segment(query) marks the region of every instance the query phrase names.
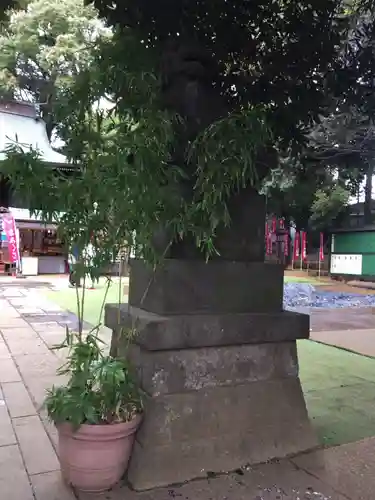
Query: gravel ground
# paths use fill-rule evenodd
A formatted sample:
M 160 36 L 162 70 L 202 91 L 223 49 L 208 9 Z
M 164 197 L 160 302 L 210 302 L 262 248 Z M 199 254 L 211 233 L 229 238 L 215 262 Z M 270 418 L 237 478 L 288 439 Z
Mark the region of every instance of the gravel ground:
M 315 308 L 329 308 L 366 307 L 375 306 L 375 294 L 367 293 L 358 293 L 346 291 L 342 291 L 334 290 L 330 287 L 315 287 L 310 284 L 302 283 L 285 283 L 284 288 L 284 306 L 286 309 Z

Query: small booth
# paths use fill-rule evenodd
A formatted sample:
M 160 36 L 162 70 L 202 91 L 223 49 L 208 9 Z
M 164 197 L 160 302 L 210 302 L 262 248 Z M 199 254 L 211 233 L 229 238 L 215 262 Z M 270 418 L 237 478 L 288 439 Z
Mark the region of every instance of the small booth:
M 22 274 L 26 276 L 34 276 L 38 274 L 63 274 L 66 270 L 66 258 L 63 242 L 59 239 L 57 229 L 57 221 L 46 224 L 32 215 L 28 209 L 16 207 L 25 207 L 24 200 L 15 200 L 8 180 L 1 176 L 1 162 L 5 157 L 5 150 L 9 145 L 16 144 L 26 151 L 33 149 L 38 151 L 47 168 L 66 170 L 72 169 L 67 164 L 66 157 L 53 150 L 47 136 L 45 122 L 40 118 L 37 108 L 34 104 L 26 102 L 0 102 L 0 206 L 4 206 L 14 217 L 22 266 Z M 0 227 L 1 236 L 0 259 L 0 273 L 3 269 L 7 273 L 9 267 L 6 236 Z
M 330 273 L 334 276 L 342 276 L 349 279 L 356 279 L 373 281 L 375 276 L 375 226 L 365 226 L 361 228 L 348 228 L 332 231 L 331 238 L 330 267 Z
M 47 224 L 37 219 L 27 210 L 9 208 L 16 221 L 16 226 L 19 232 L 20 252 L 22 263 L 22 274 L 26 276 L 45 274 L 65 274 L 67 257 L 64 247 L 64 242 L 58 237 L 58 228 L 57 224 L 51 223 Z
M 27 210 L 14 208 L 10 207 L 9 210 L 15 220 L 16 226 L 17 240 L 21 262 L 20 268 L 24 276 L 34 276 L 42 274 L 65 274 L 67 266 L 67 256 L 65 250 L 63 241 L 58 236 L 58 225 L 53 223 L 47 224 L 37 219 Z M 8 245 L 5 232 L 1 232 L 1 247 L 2 255 L 0 259 L 7 268 L 4 272 L 12 270 L 12 265 L 9 270 L 10 259 L 8 257 Z

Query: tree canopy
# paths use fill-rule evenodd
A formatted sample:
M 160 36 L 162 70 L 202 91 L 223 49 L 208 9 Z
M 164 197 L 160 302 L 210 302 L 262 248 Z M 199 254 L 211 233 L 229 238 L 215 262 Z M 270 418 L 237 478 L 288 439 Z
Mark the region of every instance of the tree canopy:
M 75 73 L 73 69 L 64 70 L 72 83 L 59 95 L 68 157 L 82 170 L 80 181 L 49 177 L 42 185 L 43 169 L 37 167 L 37 154 L 22 160 L 15 151 L 9 151 L 10 165 L 4 167 L 15 183 L 21 179 L 30 196 L 49 197 L 44 206 L 52 207 L 54 201 L 44 187 L 52 186 L 52 193 L 64 193 L 64 206 L 70 207 L 76 230 L 79 225 L 74 212 L 81 211 L 83 221 L 97 201 L 96 218 L 116 229 L 117 238 L 130 241 L 134 234 L 147 249 L 159 227 L 166 228 L 159 250 L 166 250 L 177 242 L 190 240 L 214 254 L 216 231 L 230 223 L 232 201 L 241 193 L 263 188 L 268 175 L 286 174 L 287 183 L 296 179 L 303 190 L 290 189 L 287 198 L 299 209 L 301 198 L 309 199 L 309 211 L 314 204 L 317 214 L 325 206 L 330 214 L 344 201 L 346 184 L 333 191 L 336 163 L 326 162 L 317 146 L 319 133 L 329 143 L 333 137 L 317 130 L 340 110 L 356 107 L 362 115 L 370 114 L 374 94 L 372 78 L 375 69 L 372 48 L 373 20 L 366 5 L 335 0 L 321 1 L 274 0 L 269 2 L 183 1 L 162 0 L 158 1 L 116 2 L 97 0 L 94 5 L 112 28 L 113 37 L 99 39 L 93 45 L 87 65 Z M 105 96 L 111 102 L 108 108 L 98 108 L 95 103 Z M 318 131 L 312 146 L 312 130 Z
M 359 184 L 368 170 L 373 157 L 369 131 L 369 116 L 374 108 L 374 20 L 371 2 L 323 1 L 302 2 L 297 0 L 287 1 L 252 2 L 242 1 L 231 3 L 224 0 L 192 2 L 161 0 L 157 2 L 143 0 L 135 4 L 125 0 L 114 5 L 106 0 L 95 0 L 99 12 L 120 32 L 115 41 L 120 54 L 122 47 L 124 58 L 122 65 L 126 68 L 126 45 L 129 33 L 159 58 L 171 58 L 179 49 L 181 57 L 175 59 L 173 69 L 161 67 L 162 78 L 168 71 L 198 79 L 194 69 L 199 65 L 201 74 L 209 67 L 208 75 L 214 91 L 219 91 L 226 101 L 227 109 L 242 109 L 247 106 L 258 107 L 263 110 L 266 122 L 272 135 L 272 141 L 279 154 L 279 164 L 270 164 L 272 178 L 279 177 L 278 170 L 289 175 L 289 188 L 278 185 L 279 199 L 288 200 L 289 211 L 302 218 L 304 227 L 309 219 L 323 223 L 341 212 L 349 196 L 354 193 Z M 341 185 L 332 190 L 338 170 Z M 327 217 L 321 216 L 324 205 L 327 209 Z M 276 190 L 271 189 L 272 196 L 277 199 Z M 313 211 L 319 206 L 319 215 Z
M 54 109 L 78 74 L 89 67 L 93 59 L 93 46 L 101 39 L 109 34 L 100 20 L 93 6 L 85 6 L 83 0 L 28 0 L 26 8 L 11 12 L 8 22 L 4 23 L 0 32 L 0 96 L 16 98 L 37 103 L 40 107 L 41 115 L 47 123 L 47 131 L 50 136 L 55 122 Z
M 206 50 L 213 56 L 216 66 L 211 68 L 210 76 L 215 87 L 236 107 L 249 103 L 253 106 L 260 105 L 266 109 L 268 122 L 273 132 L 275 140 L 280 141 L 284 146 L 304 140 L 303 132 L 316 121 L 327 106 L 327 97 L 351 93 L 358 78 L 369 70 L 368 59 L 363 60 L 356 47 L 359 37 L 356 31 L 355 14 L 348 11 L 348 3 L 335 0 L 289 1 L 275 0 L 259 2 L 215 0 L 195 1 L 190 2 L 167 0 L 133 2 L 126 0 L 114 4 L 108 0 L 95 0 L 95 4 L 101 14 L 111 25 L 122 28 L 117 42 L 126 44 L 126 33 L 130 30 L 139 41 L 158 51 L 167 53 L 171 44 L 183 46 L 191 65 L 202 61 Z M 193 55 L 187 49 L 194 45 Z M 350 36 L 351 43 L 344 46 Z

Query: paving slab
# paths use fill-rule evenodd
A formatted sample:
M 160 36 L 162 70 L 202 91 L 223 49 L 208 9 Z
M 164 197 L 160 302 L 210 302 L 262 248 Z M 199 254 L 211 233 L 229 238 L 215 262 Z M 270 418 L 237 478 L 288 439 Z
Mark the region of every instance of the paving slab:
M 21 307 L 17 307 L 17 311 L 19 312 L 21 317 L 37 315 L 38 316 L 42 315 L 44 312 L 41 308 L 33 307 L 27 306 L 29 307 L 23 306 L 19 306 Z
M 21 297 L 23 296 L 22 289 L 13 288 L 15 289 L 10 288 L 6 288 L 3 292 L 3 296 L 7 298 L 16 297 Z
M 0 447 L 10 445 L 17 444 L 16 438 L 13 429 L 11 420 L 9 415 L 8 410 L 5 399 L 0 388 Z
M 4 358 L 6 359 L 1 359 L 0 366 L 0 383 L 12 382 L 16 382 L 21 381 L 21 377 L 14 362 L 11 358 Z
M 11 382 L 2 384 L 3 396 L 9 412 L 12 418 L 28 416 L 37 414 L 36 409 L 25 386 L 23 382 Z
M 15 431 L 24 460 L 27 472 L 31 475 L 59 470 L 59 462 L 55 451 L 40 419 L 37 415 L 12 419 Z
M 19 328 L 26 328 L 29 326 L 27 322 L 20 317 L 12 317 L 5 313 L 0 314 L 0 329 L 7 328 L 7 329 L 12 328 L 12 329 Z
M 0 331 L 4 340 L 7 341 L 8 339 L 21 340 L 27 340 L 31 339 L 37 341 L 38 339 L 38 335 L 30 326 L 26 324 L 26 326 L 22 327 L 0 327 Z
M 296 466 L 315 477 L 319 477 L 334 488 L 338 489 L 346 494 L 348 498 L 355 500 L 373 500 L 375 496 L 375 438 L 369 438 L 359 442 L 319 451 L 306 455 L 302 455 L 293 459 Z
M 26 380 L 38 377 L 53 376 L 55 375 L 57 370 L 61 364 L 58 358 L 51 352 L 47 350 L 47 353 L 43 354 L 18 355 L 14 357 L 18 368 L 24 380 Z
M 1 333 L 0 336 L 0 363 L 2 359 L 7 358 L 9 359 L 11 355 L 10 356 L 10 352 L 7 346 L 3 340 L 1 338 Z
M 75 496 L 71 489 L 66 486 L 63 482 L 59 471 L 56 471 L 47 473 L 34 475 L 30 477 L 36 500 L 75 500 Z
M 66 330 L 62 328 L 59 330 L 52 330 L 38 333 L 40 337 L 49 348 L 51 348 L 57 345 L 62 343 L 66 338 Z
M 33 322 L 32 327 L 36 332 L 48 332 L 49 330 L 60 329 L 58 328 L 63 328 L 58 322 L 54 321 L 46 321 L 44 322 Z
M 59 376 L 55 374 L 54 375 L 42 376 L 44 377 L 29 378 L 25 380 L 25 384 L 30 395 L 36 408 L 39 409 L 42 407 L 46 394 L 47 389 L 49 389 L 53 386 L 59 386 L 63 385 L 67 380 L 67 376 Z
M 1 307 L 0 312 L 1 313 L 0 318 L 2 325 L 4 322 L 4 318 L 5 316 L 13 320 L 20 319 L 20 315 L 17 310 L 12 307 L 8 306 L 9 307 Z
M 341 330 L 327 331 L 311 331 L 311 339 L 325 344 L 344 349 L 363 355 L 368 356 L 375 357 L 375 328 L 370 329 Z
M 321 331 L 336 331 L 362 329 L 375 329 L 375 308 L 371 307 L 350 307 L 348 308 L 340 308 L 334 309 L 322 308 L 310 308 L 310 322 L 312 332 Z
M 0 447 L 0 495 L 3 500 L 34 500 L 35 498 L 25 469 L 20 451 L 17 445 L 9 446 Z
M 23 296 L 21 297 L 13 298 L 9 298 L 8 300 L 9 304 L 10 304 L 15 308 L 19 307 L 23 307 L 25 303 L 25 297 Z
M 40 417 L 44 428 L 47 433 L 49 438 L 56 453 L 58 454 L 58 434 L 57 430 L 55 426 L 49 419 L 45 411 L 43 409 L 40 413 Z
M 100 495 L 78 494 L 79 500 L 167 500 L 171 499 L 186 500 L 311 500 L 348 500 L 345 496 L 335 489 L 307 473 L 298 469 L 288 461 L 253 467 L 242 474 L 231 474 L 209 479 L 196 481 L 177 487 L 170 487 L 142 493 L 138 493 L 128 490 L 126 486 L 115 488 L 112 492 Z
M 45 343 L 41 338 L 33 339 L 35 338 L 27 338 L 25 339 L 13 338 L 12 337 L 7 339 L 7 345 L 12 356 L 17 357 L 17 356 L 38 355 L 48 355 L 50 352 L 48 347 Z

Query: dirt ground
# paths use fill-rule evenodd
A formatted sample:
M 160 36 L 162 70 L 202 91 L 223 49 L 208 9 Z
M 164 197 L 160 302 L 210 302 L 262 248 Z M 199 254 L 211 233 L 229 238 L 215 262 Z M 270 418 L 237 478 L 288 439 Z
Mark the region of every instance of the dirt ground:
M 334 292 L 351 293 L 359 294 L 364 295 L 371 295 L 375 294 L 375 290 L 371 289 L 355 287 L 349 285 L 343 282 L 339 282 L 334 280 L 330 280 L 328 285 L 323 283 L 322 285 L 318 284 L 313 284 L 321 290 Z
M 369 307 L 352 307 L 350 308 L 327 309 L 313 308 L 310 309 L 310 327 L 313 332 L 322 331 L 340 331 L 363 329 L 375 329 L 375 308 Z

